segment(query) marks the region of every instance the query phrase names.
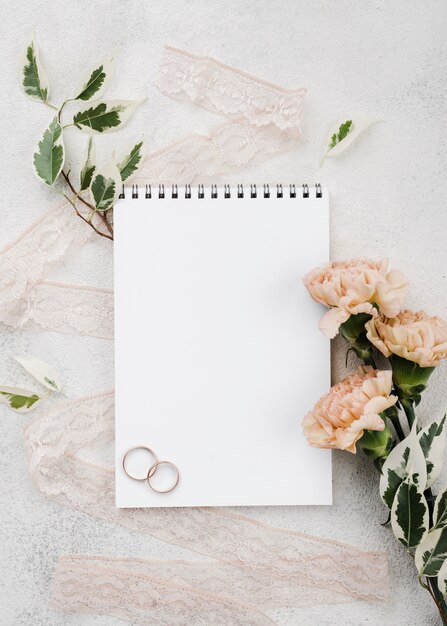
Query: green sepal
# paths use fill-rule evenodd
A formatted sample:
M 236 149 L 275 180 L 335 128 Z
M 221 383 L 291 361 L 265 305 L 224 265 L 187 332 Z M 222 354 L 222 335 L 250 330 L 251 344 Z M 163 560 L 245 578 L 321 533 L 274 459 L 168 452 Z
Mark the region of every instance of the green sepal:
M 393 436 L 385 420 L 385 427 L 383 431 L 365 430 L 363 435 L 357 443 L 357 447 L 363 451 L 368 456 L 376 460 L 381 460 L 380 469 L 391 450 L 393 446 Z M 381 415 L 381 416 L 383 420 L 383 415 Z
M 370 315 L 365 313 L 361 313 L 356 315 L 351 315 L 348 320 L 340 325 L 340 333 L 348 342 L 351 348 L 357 356 L 367 364 L 372 364 L 373 352 L 372 345 L 367 338 L 365 327 L 365 324 L 373 317 Z
M 426 389 L 428 380 L 435 369 L 434 367 L 426 367 L 424 368 L 413 362 L 393 354 L 389 358 L 393 373 L 393 381 L 398 397 L 401 402 L 410 401 L 416 403 L 416 406 L 420 401 L 422 392 Z

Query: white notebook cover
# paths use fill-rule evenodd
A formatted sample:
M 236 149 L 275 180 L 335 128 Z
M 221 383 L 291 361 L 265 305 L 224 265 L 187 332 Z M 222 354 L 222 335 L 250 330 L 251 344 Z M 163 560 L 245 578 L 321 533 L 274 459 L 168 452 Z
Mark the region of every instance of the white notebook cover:
M 329 206 L 327 189 L 319 199 L 311 187 L 309 198 L 290 198 L 286 188 L 283 198 L 238 198 L 234 188 L 231 199 L 225 199 L 221 188 L 218 199 L 212 199 L 208 188 L 202 200 L 193 187 L 191 199 L 185 199 L 182 187 L 176 200 L 167 192 L 165 198 L 146 199 L 140 189 L 139 199 L 132 199 L 129 189 L 115 207 L 115 358 L 116 386 L 116 507 L 154 507 L 331 504 L 331 452 L 309 447 L 301 431 L 300 420 L 330 385 L 330 345 L 317 328 L 322 309 L 311 300 L 302 283 L 303 274 L 329 259 Z M 173 460 L 180 470 L 180 482 L 175 490 L 164 495 L 153 492 L 145 482 L 132 481 L 123 471 L 122 460 L 127 449 L 140 445 L 152 447 L 161 459 Z

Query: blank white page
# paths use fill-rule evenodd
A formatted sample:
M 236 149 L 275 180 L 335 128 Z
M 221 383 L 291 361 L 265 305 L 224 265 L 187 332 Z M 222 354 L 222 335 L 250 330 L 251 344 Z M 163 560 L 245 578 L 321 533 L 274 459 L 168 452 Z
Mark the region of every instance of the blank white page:
M 231 199 L 225 199 L 221 188 L 216 200 L 205 188 L 205 199 L 199 199 L 195 188 L 188 200 L 180 187 L 177 200 L 167 193 L 165 199 L 145 199 L 140 187 L 139 199 L 131 198 L 130 190 L 115 206 L 115 360 L 116 382 L 116 506 L 121 507 L 142 507 L 331 504 L 331 451 L 309 448 L 301 430 L 301 420 L 330 385 L 330 345 L 317 328 L 321 309 L 309 296 L 302 283 L 303 274 L 329 259 L 329 214 L 327 189 L 319 199 L 311 187 L 310 198 L 290 198 L 286 188 L 283 198 L 238 198 L 234 188 Z M 173 461 L 181 471 L 178 487 L 168 494 L 157 494 L 144 482 L 131 481 L 122 470 L 122 459 L 127 449 L 141 445 L 153 447 L 159 458 Z

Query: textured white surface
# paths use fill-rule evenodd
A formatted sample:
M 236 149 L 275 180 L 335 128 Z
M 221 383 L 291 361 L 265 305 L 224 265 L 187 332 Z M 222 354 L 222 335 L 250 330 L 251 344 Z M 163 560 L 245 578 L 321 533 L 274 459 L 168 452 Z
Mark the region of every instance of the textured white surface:
M 151 85 L 165 43 L 208 55 L 284 86 L 306 86 L 303 141 L 299 148 L 250 171 L 237 172 L 231 182 L 320 181 L 330 187 L 332 198 L 332 256 L 338 258 L 367 254 L 378 257 L 387 255 L 412 278 L 409 305 L 447 316 L 446 187 L 447 6 L 443 0 L 363 0 L 271 2 L 266 0 L 178 1 L 41 2 L 2 3 L 2 119 L 0 245 L 5 244 L 55 201 L 55 197 L 35 180 L 30 168 L 31 148 L 50 115 L 47 109 L 24 98 L 17 85 L 17 59 L 33 23 L 36 27 L 55 100 L 61 99 L 84 71 L 86 63 L 118 47 L 118 74 L 110 93 L 117 97 L 149 97 L 124 132 L 98 141 L 100 157 L 106 158 L 108 145 L 129 143 L 143 131 L 154 149 L 193 130 L 205 132 L 216 119 L 211 114 L 167 100 Z M 2 547 L 0 557 L 1 624 L 17 626 L 102 626 L 123 623 L 108 617 L 58 615 L 49 607 L 49 587 L 57 555 L 70 551 L 163 558 L 189 557 L 186 552 L 56 506 L 39 495 L 29 482 L 22 446 L 22 429 L 27 420 L 0 407 L 0 518 Z M 279 525 L 346 540 L 360 547 L 388 550 L 392 581 L 390 601 L 380 605 L 354 604 L 343 606 L 278 611 L 274 616 L 281 625 L 317 623 L 321 625 L 433 625 L 439 622 L 428 594 L 418 586 L 413 565 L 387 529 L 379 525 L 387 515 L 377 496 L 377 477 L 364 458 L 335 453 L 334 458 L 334 507 L 247 509 L 249 515 Z M 112 342 L 46 333 L 1 333 L 0 381 L 26 383 L 28 378 L 11 360 L 13 354 L 33 354 L 52 363 L 62 373 L 68 396 L 73 397 L 113 385 Z M 73 258 L 65 260 L 54 277 L 103 286 L 112 285 L 112 251 L 109 242 L 95 239 Z M 322 139 L 331 120 L 358 112 L 369 113 L 382 120 L 340 158 L 318 167 Z M 440 415 L 446 407 L 445 366 L 432 377 L 429 397 L 420 410 L 426 419 Z M 344 357 L 335 344 L 334 379 L 344 372 Z M 74 154 L 78 152 L 84 138 L 74 129 L 68 137 Z

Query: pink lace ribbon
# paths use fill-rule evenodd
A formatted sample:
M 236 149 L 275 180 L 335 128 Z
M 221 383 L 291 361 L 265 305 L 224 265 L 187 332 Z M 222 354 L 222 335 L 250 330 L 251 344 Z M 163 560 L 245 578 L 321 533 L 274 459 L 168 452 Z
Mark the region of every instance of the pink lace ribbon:
M 163 94 L 181 101 L 193 103 L 227 118 L 227 122 L 217 125 L 207 136 L 195 135 L 186 138 L 148 157 L 138 176 L 138 180 L 168 183 L 190 184 L 215 182 L 221 176 L 238 170 L 242 167 L 259 163 L 278 153 L 286 152 L 296 146 L 301 134 L 301 122 L 302 102 L 306 93 L 304 88 L 291 90 L 282 88 L 225 65 L 211 58 L 196 55 L 170 47 L 166 47 L 155 84 Z
M 117 509 L 114 504 L 114 473 L 111 465 L 88 462 L 81 453 L 86 446 L 100 458 L 104 444 L 109 445 L 114 439 L 113 391 L 64 403 L 52 413 L 38 415 L 24 431 L 31 476 L 40 491 L 61 504 L 183 547 L 215 560 L 187 562 L 152 562 L 81 555 L 61 556 L 54 581 L 54 602 L 59 609 L 105 613 L 143 624 L 252 624 L 257 626 L 274 622 L 262 612 L 272 608 L 316 602 L 344 602 L 356 599 L 372 600 L 385 598 L 388 591 L 387 568 L 385 554 L 365 552 L 343 544 L 269 526 L 227 511 L 215 509 Z M 168 96 L 200 105 L 226 118 L 206 136 L 190 136 L 148 157 L 139 178 L 167 184 L 205 182 L 293 147 L 300 136 L 300 115 L 305 89 L 286 90 L 209 59 L 167 47 L 157 79 L 158 88 Z M 0 322 L 14 328 L 39 328 L 106 338 L 112 338 L 113 299 L 111 290 L 51 282 L 45 279 L 55 263 L 84 244 L 93 233 L 66 205 L 50 210 L 0 253 Z
M 161 565 L 150 562 L 140 562 L 137 569 L 144 578 L 144 588 L 156 594 L 166 613 L 163 623 L 173 624 L 171 592 L 177 597 L 180 588 L 197 590 L 190 599 L 199 615 L 202 610 L 203 593 L 234 601 L 233 611 L 248 601 L 264 609 L 280 606 L 295 606 L 317 601 L 344 602 L 355 599 L 376 600 L 386 598 L 388 588 L 386 556 L 382 553 L 365 552 L 339 542 L 313 537 L 300 532 L 279 529 L 223 509 L 203 508 L 173 509 L 116 509 L 114 502 L 114 472 L 111 458 L 109 465 L 93 463 L 82 457 L 82 449 L 100 449 L 114 440 L 114 404 L 113 391 L 96 395 L 65 402 L 51 413 L 36 417 L 25 429 L 25 442 L 32 479 L 40 491 L 61 504 L 215 559 L 217 563 L 195 563 L 183 566 L 168 561 Z M 116 561 L 95 556 L 89 566 L 99 572 L 89 577 L 88 586 L 79 584 L 70 568 L 75 567 L 81 577 L 84 566 L 80 556 L 74 566 L 72 557 L 68 561 L 62 560 L 56 576 L 55 596 L 59 607 L 74 608 L 73 598 L 85 597 L 80 603 L 84 610 L 101 611 L 104 605 L 114 606 L 112 599 L 108 604 L 104 598 L 103 580 L 106 575 L 115 578 L 114 587 L 126 586 L 127 574 L 131 560 Z M 133 606 L 133 595 L 123 591 L 124 605 L 120 603 L 120 611 L 127 611 L 127 618 L 139 622 Z M 142 620 L 159 618 L 160 606 L 148 601 Z M 163 582 L 165 576 L 173 585 L 173 589 Z M 270 623 L 256 620 L 248 623 Z M 160 586 L 166 590 L 160 596 Z M 224 620 L 216 623 L 232 623 Z

